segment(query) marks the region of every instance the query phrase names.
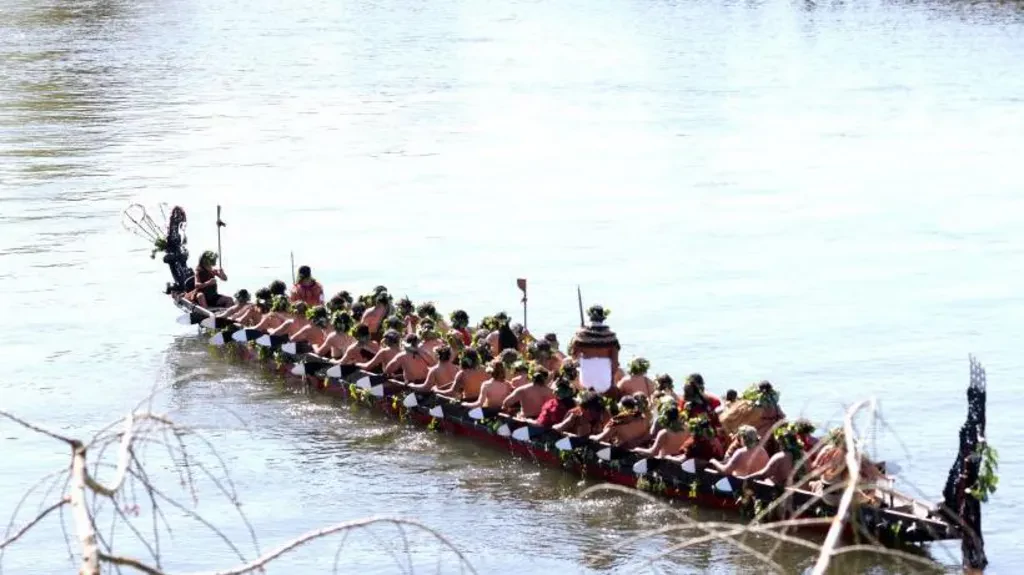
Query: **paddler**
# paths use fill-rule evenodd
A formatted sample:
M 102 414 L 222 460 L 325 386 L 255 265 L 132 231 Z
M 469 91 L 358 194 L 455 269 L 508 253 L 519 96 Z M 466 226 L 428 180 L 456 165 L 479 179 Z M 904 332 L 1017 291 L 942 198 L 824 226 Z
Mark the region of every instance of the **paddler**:
M 227 276 L 223 270 L 215 266 L 217 259 L 217 253 L 207 250 L 201 256 L 195 271 L 195 287 L 185 298 L 206 309 L 228 307 L 234 303 L 231 297 L 219 294 L 217 283 L 218 278 L 227 282 Z
M 312 346 L 319 347 L 326 341 L 329 316 L 328 312 L 324 306 L 318 305 L 307 311 L 308 324 L 297 330 L 290 337 L 290 341 L 295 342 L 307 342 Z
M 229 307 L 220 312 L 215 314 L 217 318 L 226 318 L 241 323 L 241 319 L 253 313 L 259 314 L 251 302 L 251 297 L 248 291 L 244 288 L 235 293 L 234 303 Z
M 631 395 L 634 393 L 639 392 L 649 397 L 652 397 L 657 388 L 647 375 L 651 363 L 646 358 L 638 357 L 630 361 L 628 366 L 629 374 L 626 378 L 619 380 L 616 386 L 621 395 Z
M 506 380 L 505 364 L 499 359 L 494 359 L 486 369 L 490 378 L 482 383 L 478 398 L 474 401 L 464 402 L 463 406 L 469 408 L 481 407 L 487 412 L 495 413 L 501 410 L 504 401 L 513 391 L 511 386 Z
M 559 349 L 558 335 L 552 332 L 545 334 L 544 339 L 550 346 L 552 356 L 559 361 L 564 360 L 566 356 Z
M 418 336 L 414 334 L 406 334 L 402 351 L 387 363 L 384 369 L 384 375 L 392 375 L 401 373 L 404 382 L 417 384 L 425 382 L 430 369 L 436 362 L 435 358 L 421 348 Z
M 679 454 L 689 433 L 680 417 L 680 412 L 676 406 L 669 406 L 661 412 L 657 423 L 660 429 L 655 437 L 653 444 L 650 448 L 636 448 L 636 452 L 647 457 L 667 457 Z
M 302 301 L 291 303 L 290 309 L 287 315 L 290 316 L 282 324 L 272 329 L 268 330 L 268 333 L 273 336 L 287 336 L 290 338 L 310 323 L 306 316 L 309 307 Z
M 750 474 L 736 476 L 742 480 L 770 480 L 774 485 L 783 487 L 800 478 L 804 474 L 805 466 L 803 462 L 803 451 L 795 432 L 788 426 L 782 426 L 775 430 L 774 435 L 780 450 L 770 457 L 764 467 Z
M 437 388 L 451 385 L 454 381 L 459 369 L 452 361 L 452 349 L 447 345 L 443 345 L 434 350 L 438 361 L 428 372 L 426 380 L 423 384 L 417 384 L 408 386 L 417 391 L 431 391 Z
M 451 385 L 436 389 L 437 393 L 450 397 L 472 401 L 478 398 L 482 384 L 489 378 L 488 373 L 480 367 L 480 356 L 474 348 L 464 350 L 459 363 L 460 368 Z
M 445 343 L 436 329 L 434 320 L 424 319 L 419 323 L 418 330 L 418 335 L 421 342 L 421 346 L 425 352 L 433 356 L 436 349 Z
M 287 300 L 282 296 L 273 296 L 271 306 L 269 311 L 263 315 L 262 319 L 253 327 L 254 330 L 268 332 L 272 329 L 276 329 L 290 319 L 286 314 L 289 306 Z
M 370 361 L 375 358 L 380 346 L 371 339 L 368 326 L 362 325 L 358 325 L 355 329 L 354 335 L 355 341 L 346 349 L 344 354 L 339 362 L 342 365 L 355 365 L 361 361 Z
M 552 347 L 550 342 L 546 340 L 531 342 L 528 347 L 528 354 L 532 360 L 536 362 L 543 367 L 554 377 L 558 372 L 561 366 L 561 360 L 552 353 Z
M 291 302 L 304 302 L 308 307 L 312 307 L 324 304 L 324 293 L 322 285 L 312 277 L 310 266 L 303 265 L 298 268 L 298 273 L 297 280 L 293 287 L 289 298 Z
M 588 437 L 601 432 L 609 422 L 611 416 L 603 402 L 602 397 L 590 391 L 580 393 L 576 401 L 577 405 L 570 407 L 562 421 L 552 427 L 557 431 L 581 437 Z
M 619 369 L 619 352 L 621 347 L 616 335 L 604 324 L 610 312 L 599 305 L 593 305 L 587 311 L 590 324 L 580 328 L 569 343 L 568 350 L 570 357 L 578 361 L 581 368 L 581 385 L 585 388 L 594 389 L 602 393 L 607 392 L 616 380 L 615 376 Z M 586 360 L 606 360 L 608 367 L 590 368 L 585 366 L 590 362 Z M 590 369 L 601 369 L 600 373 L 592 371 Z M 603 372 L 607 368 L 607 375 Z
M 533 419 L 538 417 L 547 401 L 553 398 L 554 394 L 547 384 L 549 373 L 543 368 L 537 368 L 530 376 L 530 383 L 514 389 L 510 395 L 505 399 L 502 405 L 503 410 L 509 412 L 519 405 L 521 418 Z
M 334 314 L 331 324 L 333 330 L 326 338 L 321 345 L 315 347 L 314 352 L 318 355 L 335 359 L 342 358 L 348 348 L 354 344 L 356 340 L 349 333 L 354 323 L 354 320 L 349 312 L 345 311 L 339 311 Z
M 369 328 L 371 335 L 379 333 L 383 320 L 388 316 L 390 305 L 390 295 L 385 291 L 376 293 L 373 297 L 373 301 L 374 305 L 363 313 L 361 317 L 361 323 Z
M 513 389 L 517 389 L 521 387 L 526 386 L 531 383 L 530 374 L 530 364 L 523 360 L 518 360 L 513 363 L 511 369 L 513 376 L 509 382 Z
M 741 446 L 733 452 L 724 463 L 715 458 L 710 461 L 711 466 L 724 475 L 744 476 L 761 470 L 768 462 L 770 457 L 762 444 L 755 427 L 748 425 L 741 425 L 737 433 Z
M 593 441 L 604 441 L 625 448 L 632 448 L 649 439 L 649 424 L 645 408 L 639 404 L 634 396 L 626 396 L 621 399 L 618 405 L 618 414 L 613 417 L 599 434 L 592 436 Z
M 382 339 L 382 345 L 373 358 L 369 361 L 357 364 L 358 367 L 366 371 L 372 371 L 383 368 L 388 365 L 391 360 L 401 352 L 400 346 L 401 337 L 398 331 L 392 330 L 388 330 L 384 335 Z
M 463 346 L 469 346 L 472 342 L 472 336 L 468 329 L 470 321 L 468 314 L 463 309 L 453 311 L 450 315 L 451 326 L 454 331 L 457 332 L 461 340 Z

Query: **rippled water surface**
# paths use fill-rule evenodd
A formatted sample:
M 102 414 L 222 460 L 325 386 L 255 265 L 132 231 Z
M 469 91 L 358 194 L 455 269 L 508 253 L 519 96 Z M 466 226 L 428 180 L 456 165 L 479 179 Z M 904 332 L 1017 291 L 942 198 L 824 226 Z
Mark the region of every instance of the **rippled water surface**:
M 879 437 L 878 457 L 902 464 L 901 485 L 936 500 L 955 452 L 970 351 L 989 368 L 989 437 L 1003 454 L 1001 489 L 986 508 L 985 535 L 994 573 L 1012 573 L 1021 562 L 1019 427 L 1012 424 L 1020 406 L 1024 176 L 1024 13 L 1013 3 L 568 0 L 564 2 L 257 2 L 0 0 L 0 348 L 0 408 L 84 438 L 160 387 L 154 406 L 204 430 L 221 451 L 264 550 L 308 529 L 376 514 L 410 516 L 444 533 L 483 572 L 595 572 L 648 570 L 648 560 L 680 539 L 663 535 L 604 559 L 599 551 L 674 519 L 664 509 L 622 496 L 575 497 L 586 485 L 576 478 L 456 439 L 401 426 L 364 411 L 293 393 L 253 369 L 210 356 L 160 292 L 169 274 L 119 223 L 120 211 L 132 200 L 179 203 L 189 211 L 192 252 L 215 246 L 214 207 L 225 206 L 224 258 L 230 291 L 289 276 L 290 251 L 333 291 L 385 284 L 397 293 L 482 315 L 502 308 L 518 312 L 517 276 L 530 280 L 530 327 L 568 337 L 576 321 L 575 290 L 609 307 L 627 356 L 644 353 L 659 373 L 702 372 L 716 392 L 767 377 L 778 385 L 788 413 L 835 421 L 845 404 L 874 395 L 891 427 Z M 38 478 L 66 464 L 64 447 L 0 424 L 0 509 L 7 513 Z M 422 571 L 437 568 L 437 544 L 413 535 L 406 554 L 397 531 L 383 527 L 350 538 L 339 558 L 343 572 L 402 572 L 387 547 Z M 5 573 L 52 573 L 70 570 L 58 521 L 48 521 L 4 556 Z M 729 545 L 711 542 L 653 561 L 654 569 L 675 572 L 761 572 L 764 568 Z M 238 560 L 214 537 L 180 529 L 164 548 L 175 571 L 232 565 Z M 337 541 L 308 547 L 277 562 L 271 573 L 329 572 Z M 204 490 L 198 508 L 244 548 L 250 537 L 231 505 Z M 893 561 L 861 557 L 842 562 L 836 572 L 905 572 Z M 790 571 L 809 569 L 812 556 L 786 547 L 777 558 Z M 956 546 L 932 546 L 930 555 L 947 566 L 959 562 Z M 442 571 L 458 571 L 450 555 L 441 557 Z

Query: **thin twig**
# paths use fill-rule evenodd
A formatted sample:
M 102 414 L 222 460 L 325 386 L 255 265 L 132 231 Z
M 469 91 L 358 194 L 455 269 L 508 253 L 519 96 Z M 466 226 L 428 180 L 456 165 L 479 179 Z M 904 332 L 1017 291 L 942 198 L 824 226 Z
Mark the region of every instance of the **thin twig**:
M 49 514 L 49 513 L 62 507 L 70 502 L 69 498 L 66 497 L 48 507 L 41 513 L 12 536 L 0 543 L 0 549 L 5 548 L 16 541 Z

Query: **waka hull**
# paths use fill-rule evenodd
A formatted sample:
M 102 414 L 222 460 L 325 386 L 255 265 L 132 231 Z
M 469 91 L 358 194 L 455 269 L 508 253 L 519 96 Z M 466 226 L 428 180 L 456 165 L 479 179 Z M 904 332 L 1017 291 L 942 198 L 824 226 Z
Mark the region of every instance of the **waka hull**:
M 408 421 L 435 431 L 464 437 L 548 466 L 560 467 L 579 476 L 607 482 L 706 507 L 734 511 L 749 518 L 780 496 L 784 490 L 763 482 L 741 481 L 733 477 L 695 468 L 692 461 L 682 463 L 654 458 L 644 458 L 630 451 L 576 437 L 567 445 L 567 436 L 499 414 L 483 419 L 474 418 L 470 410 L 430 393 L 413 393 L 401 382 L 352 368 L 345 367 L 339 377 L 325 376 L 329 363 L 311 354 L 292 355 L 282 352 L 277 342 L 262 347 L 253 333 L 231 339 L 241 329 L 218 320 L 214 328 L 199 326 L 205 338 L 221 334 L 216 348 L 231 356 L 260 365 L 263 369 L 283 376 L 290 385 L 299 386 L 349 402 L 358 402 L 401 421 Z M 888 547 L 900 547 L 933 541 L 961 538 L 959 531 L 942 519 L 925 503 L 909 500 L 896 507 L 860 507 L 848 523 L 847 539 L 879 543 Z M 790 510 L 805 509 L 800 513 L 787 512 L 773 519 L 833 517 L 836 509 L 807 491 L 791 489 Z M 199 325 L 210 314 L 185 300 L 175 299 L 175 304 L 185 312 L 177 323 Z M 829 524 L 800 527 L 801 531 L 828 531 Z

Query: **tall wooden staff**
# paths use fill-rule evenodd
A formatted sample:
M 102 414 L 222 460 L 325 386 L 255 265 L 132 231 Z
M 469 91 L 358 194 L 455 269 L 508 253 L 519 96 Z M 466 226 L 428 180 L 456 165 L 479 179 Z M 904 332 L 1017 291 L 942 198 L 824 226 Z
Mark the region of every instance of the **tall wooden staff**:
M 523 305 L 523 312 L 524 318 L 523 325 L 524 329 L 528 329 L 527 318 L 527 280 L 524 278 L 518 278 L 517 281 L 517 285 L 519 289 L 523 292 L 523 296 L 521 301 Z
M 221 236 L 221 228 L 226 227 L 226 223 L 222 221 L 221 216 L 221 206 L 217 204 L 217 219 L 216 223 L 217 227 L 218 247 L 218 261 L 222 270 L 224 268 L 223 263 L 222 251 Z
M 580 326 L 581 328 L 585 326 L 584 319 L 583 305 L 582 301 L 582 297 L 579 285 L 577 286 L 578 298 L 578 302 L 580 322 Z

